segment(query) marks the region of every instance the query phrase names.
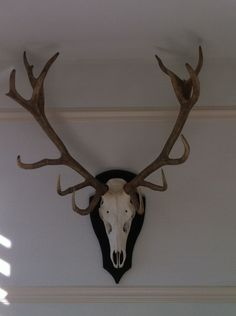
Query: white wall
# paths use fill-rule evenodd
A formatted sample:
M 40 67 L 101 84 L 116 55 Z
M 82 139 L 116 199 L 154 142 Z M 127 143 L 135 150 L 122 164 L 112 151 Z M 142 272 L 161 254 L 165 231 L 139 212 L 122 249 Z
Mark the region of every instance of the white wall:
M 169 186 L 168 192 L 162 193 L 145 191 L 147 198 L 147 214 L 141 236 L 134 253 L 134 268 L 122 278 L 120 285 L 235 285 L 235 268 L 236 264 L 235 243 L 235 188 L 236 170 L 234 166 L 236 155 L 235 139 L 236 127 L 235 120 L 199 119 L 191 119 L 184 132 L 191 145 L 191 156 L 183 166 L 165 168 Z M 56 180 L 59 172 L 62 176 L 62 185 L 66 186 L 79 182 L 78 176 L 72 171 L 58 167 L 47 167 L 31 171 L 20 170 L 16 165 L 16 157 L 19 152 L 24 161 L 34 161 L 46 156 L 55 157 L 56 152 L 34 121 L 12 122 L 1 122 L 0 130 L 2 149 L 0 166 L 1 182 L 0 186 L 1 212 L 1 233 L 12 241 L 12 249 L 6 251 L 6 256 L 12 267 L 12 277 L 4 279 L 4 284 L 24 286 L 31 285 L 113 285 L 113 280 L 101 267 L 101 257 L 97 242 L 91 227 L 89 217 L 81 217 L 71 211 L 71 197 L 61 197 L 56 194 Z M 170 122 L 166 121 L 127 122 L 98 122 L 77 122 L 56 123 L 56 128 L 74 155 L 94 174 L 112 168 L 122 168 L 137 172 L 156 156 L 169 132 Z M 84 204 L 87 200 L 87 192 L 81 192 L 78 198 Z M 177 152 L 181 152 L 181 147 L 179 143 Z
M 191 156 L 183 166 L 165 168 L 169 186 L 168 192 L 162 193 L 144 190 L 147 198 L 147 213 L 143 229 L 134 251 L 133 268 L 125 274 L 119 286 L 223 286 L 235 285 L 235 268 L 236 264 L 235 243 L 236 216 L 235 209 L 235 188 L 236 170 L 234 164 L 236 156 L 235 138 L 236 132 L 236 119 L 192 118 L 188 122 L 184 133 L 191 145 Z M 66 168 L 48 167 L 32 171 L 21 170 L 16 165 L 16 157 L 19 152 L 24 161 L 34 161 L 46 156 L 55 157 L 56 151 L 33 120 L 13 121 L 1 121 L 0 128 L 0 140 L 2 148 L 0 167 L 1 180 L 0 185 L 1 215 L 0 233 L 12 241 L 12 249 L 1 249 L 1 257 L 11 264 L 11 277 L 1 277 L 1 287 L 14 286 L 115 286 L 112 278 L 102 267 L 100 250 L 88 218 L 73 214 L 70 197 L 61 198 L 55 192 L 57 175 L 62 173 L 62 182 L 65 186 L 77 183 L 78 176 Z M 110 168 L 122 168 L 137 172 L 157 155 L 171 127 L 171 118 L 158 121 L 104 121 L 66 122 L 53 121 L 56 129 L 77 159 L 95 174 Z M 27 315 L 32 307 L 20 307 L 13 305 L 6 313 L 2 316 L 14 315 L 14 307 L 20 315 Z M 35 310 L 48 309 L 48 315 L 58 314 L 58 306 L 50 307 L 45 306 Z M 81 192 L 79 199 L 84 204 L 87 200 L 88 192 Z M 159 306 L 151 305 L 145 305 L 152 316 L 153 310 L 159 310 Z M 208 315 L 208 307 L 200 307 L 199 315 Z M 222 305 L 230 316 L 234 307 Z M 160 307 L 160 315 L 164 315 L 169 307 Z M 182 151 L 179 143 L 175 150 L 176 155 Z M 87 313 L 93 313 L 93 307 L 86 306 Z M 78 311 L 82 308 L 73 306 L 72 310 Z M 136 311 L 134 306 L 130 305 L 131 310 Z M 154 179 L 160 178 L 157 174 Z

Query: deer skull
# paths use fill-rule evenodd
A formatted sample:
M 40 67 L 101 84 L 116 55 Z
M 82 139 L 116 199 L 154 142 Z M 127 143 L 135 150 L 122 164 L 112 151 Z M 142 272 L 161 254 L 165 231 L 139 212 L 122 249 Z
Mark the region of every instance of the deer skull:
M 135 208 L 131 201 L 130 196 L 125 192 L 123 188 L 126 182 L 125 180 L 121 179 L 111 179 L 107 182 L 108 190 L 102 197 L 99 210 L 99 214 L 104 224 L 107 236 L 109 241 L 110 247 L 110 258 L 115 268 L 122 268 L 124 264 L 126 257 L 126 244 L 132 221 L 135 215 Z

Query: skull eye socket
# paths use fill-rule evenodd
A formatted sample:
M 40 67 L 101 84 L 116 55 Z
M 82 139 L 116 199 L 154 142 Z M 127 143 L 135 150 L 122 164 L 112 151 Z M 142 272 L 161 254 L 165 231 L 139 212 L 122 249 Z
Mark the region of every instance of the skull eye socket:
M 112 231 L 112 227 L 110 223 L 106 223 L 105 226 L 107 234 L 110 234 Z
M 127 233 L 129 229 L 129 225 L 130 227 L 129 223 L 125 223 L 123 227 L 123 232 Z

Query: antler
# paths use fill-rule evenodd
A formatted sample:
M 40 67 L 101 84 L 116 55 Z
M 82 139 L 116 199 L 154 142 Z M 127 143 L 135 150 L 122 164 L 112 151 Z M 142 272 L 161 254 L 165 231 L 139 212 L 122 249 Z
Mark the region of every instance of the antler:
M 15 80 L 16 72 L 14 68 L 10 75 L 10 91 L 6 94 L 32 114 L 35 119 L 39 124 L 46 134 L 55 145 L 60 153 L 60 157 L 55 159 L 43 159 L 34 163 L 23 163 L 19 155 L 17 158 L 17 162 L 20 167 L 26 169 L 34 169 L 49 165 L 64 165 L 69 167 L 78 172 L 85 180 L 85 181 L 75 186 L 71 187 L 66 190 L 62 191 L 60 184 L 60 177 L 59 175 L 57 189 L 58 194 L 63 195 L 73 193 L 72 204 L 74 211 L 82 215 L 89 214 L 96 206 L 100 198 L 107 190 L 107 186 L 99 181 L 93 176 L 77 161 L 71 156 L 64 144 L 52 127 L 46 117 L 44 107 L 45 100 L 44 95 L 44 81 L 51 66 L 60 53 L 57 53 L 52 57 L 48 61 L 41 72 L 38 77 L 35 77 L 33 73 L 33 65 L 30 65 L 24 51 L 23 57 L 25 66 L 31 86 L 32 86 L 33 91 L 31 99 L 27 100 L 18 93 L 15 86 Z M 93 187 L 96 191 L 94 196 L 87 208 L 82 209 L 77 206 L 75 202 L 75 191 L 76 191 L 88 186 Z
M 190 77 L 188 80 L 182 80 L 173 72 L 164 66 L 164 65 L 160 58 L 156 56 L 157 60 L 162 71 L 169 76 L 176 96 L 180 104 L 180 110 L 176 121 L 172 131 L 163 148 L 159 156 L 133 179 L 125 185 L 124 190 L 135 199 L 135 193 L 138 186 L 143 186 L 158 191 L 165 191 L 167 188 L 167 182 L 163 171 L 161 168 L 163 185 L 157 185 L 145 180 L 149 175 L 166 165 L 176 165 L 184 163 L 188 158 L 190 151 L 190 147 L 185 137 L 181 134 L 181 139 L 184 146 L 184 152 L 182 156 L 174 159 L 169 157 L 171 150 L 179 137 L 190 112 L 192 108 L 199 98 L 200 90 L 200 84 L 197 76 L 202 68 L 203 60 L 203 56 L 201 47 L 199 47 L 199 58 L 197 66 L 195 70 L 186 62 L 186 67 Z

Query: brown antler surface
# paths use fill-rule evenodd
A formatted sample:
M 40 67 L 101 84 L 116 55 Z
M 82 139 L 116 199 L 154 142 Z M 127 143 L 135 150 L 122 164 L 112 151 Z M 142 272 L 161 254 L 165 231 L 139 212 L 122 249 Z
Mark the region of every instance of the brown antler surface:
M 202 67 L 203 61 L 203 56 L 201 47 L 199 47 L 199 58 L 197 66 L 195 70 L 188 64 L 185 64 L 190 77 L 188 80 L 182 80 L 173 72 L 166 67 L 158 56 L 156 56 L 157 60 L 162 71 L 169 76 L 176 96 L 180 104 L 180 108 L 177 119 L 172 131 L 165 144 L 159 156 L 150 164 L 139 173 L 135 178 L 125 185 L 124 190 L 133 197 L 138 186 L 143 186 L 158 191 L 163 191 L 167 189 L 167 183 L 162 168 L 162 179 L 163 185 L 157 185 L 145 180 L 148 176 L 162 167 L 168 165 L 176 165 L 184 163 L 187 159 L 190 151 L 190 147 L 185 137 L 181 134 L 181 139 L 184 146 L 184 154 L 179 158 L 170 158 L 169 156 L 172 149 L 180 135 L 185 123 L 192 108 L 199 98 L 200 90 L 200 84 L 198 79 L 198 75 Z
M 107 190 L 107 186 L 99 181 L 93 176 L 76 160 L 71 156 L 64 144 L 52 127 L 46 117 L 44 107 L 45 100 L 44 95 L 44 81 L 51 66 L 60 53 L 57 53 L 52 57 L 48 61 L 41 72 L 38 77 L 35 77 L 33 73 L 33 65 L 30 65 L 24 52 L 23 58 L 28 77 L 33 90 L 32 97 L 28 100 L 22 97 L 17 91 L 15 85 L 16 70 L 12 70 L 10 77 L 10 89 L 7 95 L 17 102 L 33 115 L 35 119 L 39 124 L 46 134 L 55 145 L 60 153 L 60 157 L 55 159 L 50 159 L 46 158 L 34 163 L 23 163 L 19 155 L 17 158 L 17 162 L 20 167 L 26 169 L 34 169 L 49 165 L 64 165 L 69 167 L 78 172 L 85 180 L 85 181 L 66 190 L 62 191 L 60 184 L 60 176 L 58 179 L 57 192 L 61 195 L 65 195 L 71 193 L 73 193 L 72 203 L 74 211 L 82 215 L 89 214 L 96 206 L 100 198 Z M 84 209 L 78 207 L 75 202 L 74 192 L 88 186 L 90 186 L 94 188 L 96 192 L 88 207 Z

